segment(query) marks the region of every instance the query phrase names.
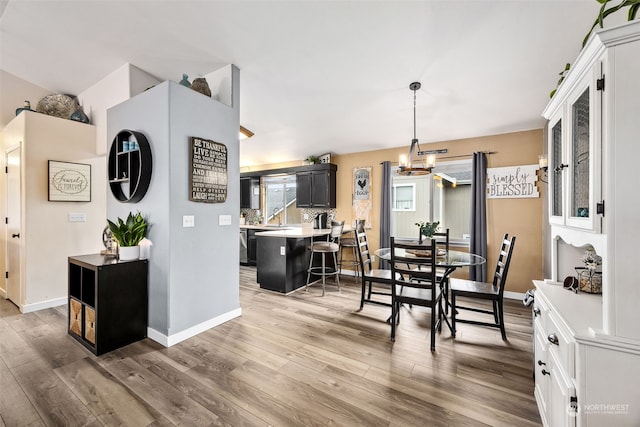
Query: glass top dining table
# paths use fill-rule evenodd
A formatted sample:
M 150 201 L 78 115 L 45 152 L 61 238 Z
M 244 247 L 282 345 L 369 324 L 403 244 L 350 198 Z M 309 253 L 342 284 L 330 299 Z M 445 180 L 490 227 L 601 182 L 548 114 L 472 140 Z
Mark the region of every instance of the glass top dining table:
M 450 249 L 443 254 L 436 256 L 436 266 L 454 269 L 460 267 L 478 265 L 485 263 L 486 259 L 482 256 L 461 251 L 453 250 Z M 391 248 L 380 248 L 374 252 L 375 255 L 384 260 L 391 261 Z M 417 257 L 417 255 L 407 254 L 404 249 L 396 248 L 396 255 L 400 256 Z

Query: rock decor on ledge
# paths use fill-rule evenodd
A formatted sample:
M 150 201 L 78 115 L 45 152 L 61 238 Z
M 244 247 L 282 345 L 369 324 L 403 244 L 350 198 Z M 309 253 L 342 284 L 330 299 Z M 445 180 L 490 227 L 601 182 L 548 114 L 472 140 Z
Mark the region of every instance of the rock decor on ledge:
M 191 85 L 191 89 L 200 93 L 206 96 L 211 97 L 211 91 L 209 87 L 208 83 L 205 78 L 196 78 Z
M 188 79 L 188 75 L 186 73 L 182 75 L 182 80 L 178 83 L 181 85 L 192 89 L 197 92 L 198 92 L 206 96 L 211 97 L 211 91 L 207 81 L 205 78 L 201 77 L 194 79 L 192 84 Z
M 77 97 L 63 94 L 54 94 L 52 95 L 48 95 L 41 99 L 38 103 L 35 111 L 44 114 L 65 119 L 77 121 L 88 124 L 91 122 L 78 103 Z

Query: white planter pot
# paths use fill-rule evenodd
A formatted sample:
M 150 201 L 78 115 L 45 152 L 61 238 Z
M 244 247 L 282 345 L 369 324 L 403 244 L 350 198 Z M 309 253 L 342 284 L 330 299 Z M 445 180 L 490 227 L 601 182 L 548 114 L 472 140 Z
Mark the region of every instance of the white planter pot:
M 123 246 L 119 246 L 119 258 L 121 261 L 132 260 L 136 260 L 139 258 L 140 254 L 140 247 L 138 246 L 131 246 L 127 247 Z

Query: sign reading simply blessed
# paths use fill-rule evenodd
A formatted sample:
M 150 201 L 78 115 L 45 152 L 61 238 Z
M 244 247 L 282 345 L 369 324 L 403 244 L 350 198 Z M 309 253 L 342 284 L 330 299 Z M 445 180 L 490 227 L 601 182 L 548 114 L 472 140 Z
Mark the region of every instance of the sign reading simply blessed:
M 225 145 L 216 142 L 195 137 L 190 137 L 190 189 L 189 200 L 194 202 L 217 203 L 222 203 L 226 201 L 227 191 L 227 149 Z
M 522 165 L 520 166 L 504 167 L 487 169 L 488 182 L 487 185 L 487 198 L 536 198 L 540 196 L 536 185 L 538 165 Z

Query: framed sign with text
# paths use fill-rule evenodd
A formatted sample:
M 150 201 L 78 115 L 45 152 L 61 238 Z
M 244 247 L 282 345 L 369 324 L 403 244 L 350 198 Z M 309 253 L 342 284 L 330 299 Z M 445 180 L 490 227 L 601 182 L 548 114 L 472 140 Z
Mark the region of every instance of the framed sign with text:
M 48 201 L 68 201 L 91 202 L 91 164 L 84 164 L 67 162 L 48 160 Z
M 227 147 L 223 144 L 217 142 L 196 137 L 190 137 L 190 151 L 189 200 L 194 202 L 215 203 L 222 203 L 226 202 L 228 177 L 227 172 Z
M 535 165 L 526 165 L 506 167 L 490 168 L 487 169 L 488 182 L 487 183 L 487 198 L 535 198 L 539 197 L 539 193 L 536 184 L 538 177 L 536 173 L 539 167 L 536 163 Z

